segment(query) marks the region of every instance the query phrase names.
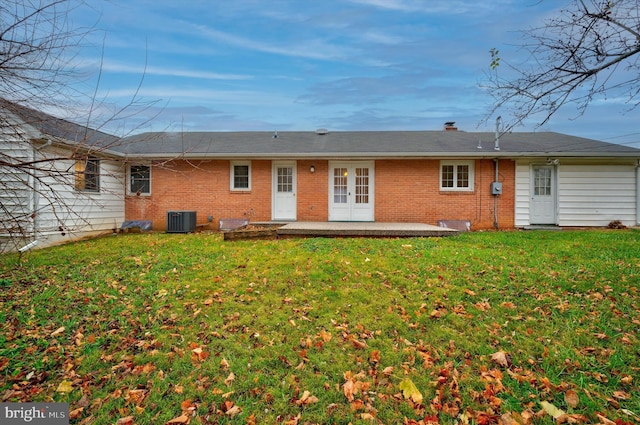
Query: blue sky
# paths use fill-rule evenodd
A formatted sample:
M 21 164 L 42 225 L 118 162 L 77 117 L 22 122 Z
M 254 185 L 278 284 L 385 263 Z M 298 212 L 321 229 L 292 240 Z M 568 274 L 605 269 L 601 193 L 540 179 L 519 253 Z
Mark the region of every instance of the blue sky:
M 82 82 L 81 90 L 90 92 L 96 88 L 106 110 L 115 110 L 127 104 L 135 95 L 149 106 L 133 106 L 134 115 L 104 127 L 114 132 L 179 130 L 194 131 L 313 130 L 320 127 L 332 130 L 440 130 L 446 121 L 455 121 L 461 131 L 493 131 L 495 116 L 482 125 L 492 99 L 480 86 L 489 68 L 491 47 L 499 49 L 503 60 L 518 62 L 518 31 L 541 25 L 564 2 L 532 0 L 337 0 L 188 0 L 110 0 L 90 3 L 95 8 L 81 8 L 72 14 L 72 25 L 96 26 L 75 59 L 78 69 L 93 77 Z M 585 116 L 576 118 L 576 111 L 567 107 L 542 129 L 572 134 L 640 147 L 639 113 L 616 99 L 596 100 Z M 516 130 L 534 130 L 534 121 Z

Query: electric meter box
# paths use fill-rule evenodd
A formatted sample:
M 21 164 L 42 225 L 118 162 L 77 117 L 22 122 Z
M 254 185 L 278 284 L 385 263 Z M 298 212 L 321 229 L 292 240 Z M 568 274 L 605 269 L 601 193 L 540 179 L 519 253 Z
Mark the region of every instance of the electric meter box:
M 503 189 L 502 182 L 492 182 L 491 185 L 491 194 L 494 195 L 501 195 Z

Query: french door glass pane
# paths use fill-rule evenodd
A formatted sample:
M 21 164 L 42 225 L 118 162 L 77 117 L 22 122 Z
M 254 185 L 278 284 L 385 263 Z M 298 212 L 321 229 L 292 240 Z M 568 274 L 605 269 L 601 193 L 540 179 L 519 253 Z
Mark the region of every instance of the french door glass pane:
M 365 204 L 369 202 L 369 168 L 356 168 L 356 181 L 355 188 L 356 198 L 355 200 L 356 204 Z
M 334 168 L 333 184 L 334 188 L 334 203 L 339 204 L 347 204 L 347 179 L 348 173 L 346 168 Z

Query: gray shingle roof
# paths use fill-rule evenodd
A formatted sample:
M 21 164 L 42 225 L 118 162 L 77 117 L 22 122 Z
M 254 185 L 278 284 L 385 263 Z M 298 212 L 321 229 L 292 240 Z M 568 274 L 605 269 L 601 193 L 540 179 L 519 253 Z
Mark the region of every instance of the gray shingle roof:
M 443 131 L 362 131 L 330 132 L 321 136 L 312 131 L 300 132 L 288 132 L 271 132 L 177 132 L 145 133 L 129 137 L 116 150 L 131 157 L 165 158 L 175 156 L 195 157 L 256 158 L 337 158 L 431 157 L 494 157 L 541 156 L 545 155 L 587 157 L 640 157 L 640 149 L 552 132 L 517 132 L 500 135 L 500 151 L 494 149 L 495 134 L 487 132 Z

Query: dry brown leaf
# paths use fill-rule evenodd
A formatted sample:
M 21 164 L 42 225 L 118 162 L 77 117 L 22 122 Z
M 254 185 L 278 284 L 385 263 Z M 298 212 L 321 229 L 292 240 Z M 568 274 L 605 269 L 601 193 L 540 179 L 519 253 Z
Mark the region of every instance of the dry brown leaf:
M 224 383 L 228 386 L 230 386 L 233 381 L 235 380 L 235 376 L 233 372 L 231 372 L 225 380 Z
M 220 365 L 223 369 L 227 369 L 231 366 L 225 358 L 223 358 L 220 363 Z
M 615 391 L 613 392 L 613 396 L 615 399 L 622 400 L 629 400 L 631 397 L 632 396 L 628 393 L 624 391 Z
M 80 407 L 78 408 L 73 410 L 69 412 L 69 419 L 73 420 L 77 419 L 81 416 L 84 409 L 84 407 Z
M 193 356 L 192 354 L 192 359 L 196 361 L 203 362 L 209 355 L 210 354 L 201 347 L 197 347 L 192 350 Z
M 295 402 L 297 406 L 298 405 L 305 405 L 314 404 L 318 402 L 320 400 L 316 397 L 310 395 L 312 394 L 308 391 L 304 391 L 304 392 L 301 398 Z
M 318 335 L 324 342 L 329 342 L 332 338 L 332 337 L 331 333 L 330 333 L 325 330 L 321 330 Z
M 511 359 L 507 352 L 501 351 L 495 353 L 491 356 L 491 360 L 503 367 L 508 368 L 512 366 Z
M 190 420 L 189 416 L 185 415 L 181 415 L 177 417 L 166 422 L 165 425 L 167 425 L 188 424 Z
M 607 425 L 616 425 L 616 422 L 610 420 L 604 416 L 600 414 L 596 414 L 596 415 L 602 424 Z
M 352 380 L 347 380 L 343 385 L 343 392 L 348 401 L 352 401 L 354 400 L 354 396 L 357 392 L 357 388 L 354 381 Z
M 358 339 L 352 339 L 351 342 L 353 346 L 357 349 L 362 349 L 367 348 L 367 346 L 366 342 L 357 340 Z
M 133 416 L 126 416 L 128 417 L 124 417 L 117 420 L 116 425 L 132 425 L 134 424 L 134 420 Z
M 579 398 L 577 394 L 574 390 L 567 390 L 564 395 L 564 399 L 567 405 L 572 408 L 576 408 L 578 406 L 579 402 Z
M 66 328 L 64 327 L 60 327 L 49 335 L 52 337 L 54 337 L 60 334 L 66 330 Z

